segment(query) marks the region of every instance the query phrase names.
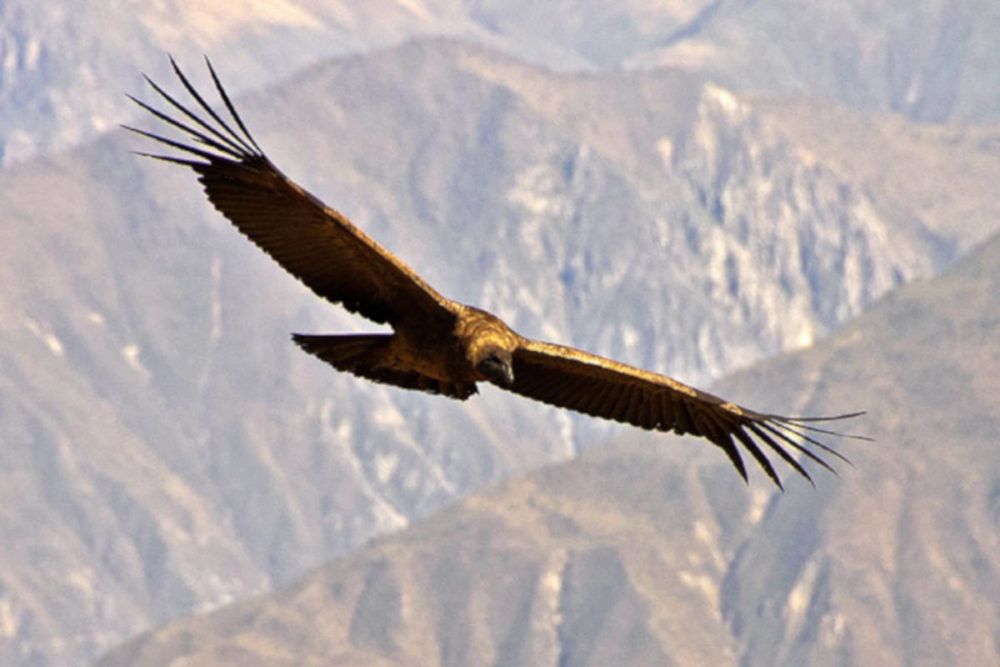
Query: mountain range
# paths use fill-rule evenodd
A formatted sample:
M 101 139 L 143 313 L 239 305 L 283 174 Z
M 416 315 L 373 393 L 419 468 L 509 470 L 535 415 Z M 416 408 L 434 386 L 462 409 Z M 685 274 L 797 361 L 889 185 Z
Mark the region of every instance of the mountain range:
M 454 36 L 512 54 L 537 65 L 563 70 L 677 67 L 702 72 L 728 89 L 828 100 L 866 111 L 892 111 L 920 121 L 996 121 L 1000 112 L 1000 55 L 994 47 L 1000 30 L 1000 12 L 992 0 L 884 0 L 875 3 L 859 0 L 807 6 L 793 1 L 699 0 L 665 3 L 630 0 L 614 3 L 559 0 L 545 3 L 504 0 L 253 0 L 236 5 L 218 0 L 110 0 L 98 3 L 36 2 L 32 0 L 6 0 L 0 12 L 0 163 L 16 162 L 90 139 L 132 117 L 121 96 L 140 84 L 140 69 L 158 77 L 168 72 L 165 51 L 186 59 L 209 53 L 229 73 L 232 86 L 242 90 L 276 82 L 295 71 L 337 55 L 367 52 L 421 36 Z
M 842 71 L 836 58 L 806 59 L 797 40 L 771 37 L 761 67 L 772 68 L 782 48 L 798 74 L 765 85 L 712 58 L 683 68 L 685 43 L 700 53 L 733 54 L 733 18 L 769 26 L 767 3 L 692 3 L 653 10 L 646 3 L 570 6 L 442 2 L 306 3 L 250 3 L 240 16 L 205 2 L 87 5 L 10 2 L 0 5 L 0 44 L 5 45 L 0 97 L 5 166 L 0 173 L 0 526 L 0 663 L 25 665 L 80 664 L 163 622 L 291 584 L 311 568 L 431 515 L 477 489 L 535 468 L 582 455 L 609 439 L 627 439 L 621 430 L 487 390 L 467 404 L 378 387 L 334 373 L 290 344 L 289 331 L 368 331 L 373 327 L 319 301 L 246 242 L 208 206 L 190 174 L 131 155 L 150 146 L 109 127 L 134 114 L 121 92 L 152 98 L 137 71 L 170 85 L 163 51 L 172 50 L 200 87 L 208 83 L 198 55 L 208 51 L 258 140 L 285 172 L 346 214 L 450 297 L 491 309 L 528 335 L 573 344 L 701 384 L 780 353 L 816 345 L 902 286 L 943 272 L 998 230 L 999 127 L 991 121 L 990 6 L 964 2 L 957 11 L 932 2 L 879 6 L 858 23 L 857 2 L 826 10 L 847 45 L 866 34 L 872 59 L 919 56 L 929 65 L 912 75 L 924 101 L 950 94 L 951 103 L 904 104 L 874 84 L 863 102 L 821 84 L 829 67 L 876 83 L 886 74 L 865 59 Z M 809 392 L 772 396 L 753 384 L 738 397 L 750 406 L 792 412 L 862 407 L 859 392 L 827 367 L 810 378 L 841 393 L 833 403 L 813 401 Z M 649 439 L 671 470 L 721 463 L 721 454 L 698 442 Z M 730 632 L 733 655 L 763 656 L 788 627 L 780 611 L 765 625 L 774 636 Z M 982 14 L 942 42 L 929 16 Z M 759 521 L 732 516 L 727 550 L 752 539 Z M 908 39 L 884 40 L 870 25 L 905 15 Z M 770 508 L 765 480 L 754 477 L 749 506 Z M 725 619 L 744 619 L 752 613 L 727 596 Z M 727 470 L 713 492 L 722 499 L 736 481 Z M 957 79 L 940 76 L 942 62 L 962 70 Z M 405 41 L 415 34 L 452 34 L 452 38 Z M 956 119 L 964 122 L 915 123 L 914 118 Z M 804 635 L 798 652 L 818 646 Z
M 329 664 L 665 665 L 994 664 L 1000 651 L 1000 462 L 996 453 L 1000 424 L 996 400 L 1000 393 L 1000 239 L 998 235 L 942 276 L 905 286 L 810 350 L 777 357 L 729 378 L 718 389 L 736 396 L 830 412 L 861 404 L 871 409 L 862 424 L 876 441 L 845 443 L 840 448 L 855 464 L 819 477 L 815 488 L 796 482 L 784 494 L 740 486 L 734 472 L 716 458 L 700 455 L 681 462 L 665 453 L 686 443 L 630 433 L 577 459 L 514 478 L 306 576 L 292 586 L 206 615 L 177 621 L 124 645 L 98 663 L 104 667 L 156 665 Z

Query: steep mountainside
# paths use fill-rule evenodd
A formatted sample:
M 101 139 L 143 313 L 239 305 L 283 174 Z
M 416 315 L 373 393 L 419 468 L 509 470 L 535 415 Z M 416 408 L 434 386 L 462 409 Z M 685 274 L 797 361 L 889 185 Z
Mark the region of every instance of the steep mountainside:
M 670 453 L 684 443 L 629 434 L 616 444 L 503 484 L 396 535 L 380 539 L 349 559 L 324 566 L 285 590 L 200 617 L 178 621 L 120 647 L 100 662 L 103 667 L 157 665 L 325 664 L 710 665 L 989 665 L 1000 661 L 1000 506 L 1000 353 L 1000 237 L 995 238 L 946 275 L 902 288 L 815 348 L 757 366 L 724 383 L 722 389 L 776 406 L 795 405 L 805 411 L 829 413 L 860 406 L 870 409 L 862 428 L 877 441 L 840 444 L 855 466 L 841 466 L 841 477 L 821 473 L 815 489 L 798 479 L 781 495 L 755 483 L 745 489 L 733 471 L 705 455 L 681 465 Z
M 888 114 L 865 114 L 813 101 L 781 99 L 763 99 L 755 97 L 749 103 L 760 115 L 792 136 L 816 160 L 852 182 L 858 183 L 884 206 L 899 212 L 910 211 L 919 216 L 923 228 L 920 232 L 954 240 L 960 254 L 989 237 L 1000 218 L 1000 200 L 981 197 L 997 176 L 996 161 L 1000 153 L 1000 125 L 939 125 L 908 122 L 901 117 Z
M 849 0 L 833 3 L 805 3 L 794 0 L 751 2 L 743 0 L 718 0 L 711 3 L 683 28 L 629 60 L 630 66 L 671 65 L 694 69 L 736 90 L 824 98 L 855 109 L 893 111 L 921 121 L 997 119 L 1000 112 L 1000 51 L 994 47 L 1000 38 L 1000 6 L 992 0 L 968 0 L 960 2 L 945 0 Z
M 104 0 L 97 2 L 10 0 L 0 4 L 0 139 L 0 162 L 7 163 L 78 144 L 136 115 L 122 94 L 140 86 L 142 70 L 157 78 L 169 72 L 165 53 L 174 53 L 182 62 L 195 63 L 205 53 L 230 73 L 231 86 L 237 90 L 274 82 L 301 68 L 336 55 L 388 45 L 420 34 L 477 33 L 474 25 L 462 20 L 457 0 L 367 0 L 363 3 L 340 0 L 253 0 L 236 3 L 223 0 Z
M 546 67 L 578 70 L 669 65 L 705 74 L 730 89 L 824 98 L 856 109 L 893 111 L 921 120 L 997 120 L 1000 113 L 1000 13 L 994 0 L 894 0 L 821 3 L 690 0 L 655 3 L 639 0 L 602 1 L 446 0 L 254 0 L 237 4 L 224 0 L 107 0 L 85 3 L 62 0 L 8 0 L 0 5 L 0 160 L 7 164 L 84 141 L 126 119 L 130 111 L 120 94 L 137 86 L 141 69 L 159 77 L 167 71 L 165 51 L 189 63 L 206 53 L 229 72 L 233 88 L 257 87 L 278 80 L 297 69 L 339 54 L 366 52 L 417 36 L 450 35 L 498 48 Z
M 79 150 L 0 172 L 0 314 L 0 663 L 77 663 L 156 623 L 266 589 L 509 473 L 561 459 L 612 434 L 612 429 L 485 389 L 466 405 L 371 385 L 335 373 L 291 345 L 289 331 L 371 331 L 372 327 L 324 305 L 244 240 L 206 204 L 191 174 L 129 154 L 148 145 L 117 132 Z M 892 185 L 845 168 L 766 110 L 685 72 L 578 75 L 554 74 L 456 43 L 432 41 L 315 66 L 280 86 L 236 100 L 261 143 L 285 171 L 346 213 L 450 296 L 494 310 L 526 334 L 578 345 L 699 382 L 776 352 L 807 344 L 896 286 L 942 267 L 983 231 L 940 223 L 945 210 L 910 207 Z M 995 206 L 996 155 L 976 149 L 989 131 L 954 131 L 948 151 L 918 132 L 899 155 L 934 155 L 939 175 L 968 147 L 966 205 L 973 212 Z

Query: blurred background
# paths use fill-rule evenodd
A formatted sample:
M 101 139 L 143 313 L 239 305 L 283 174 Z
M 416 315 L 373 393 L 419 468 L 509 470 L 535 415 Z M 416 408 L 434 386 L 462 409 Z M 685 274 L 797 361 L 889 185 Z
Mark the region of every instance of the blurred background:
M 1000 660 L 1000 67 L 1000 6 L 993 0 L 771 1 L 296 0 L 108 0 L 93 2 L 8 0 L 0 3 L 0 659 L 6 665 L 280 664 L 605 665 L 997 664 Z M 355 221 L 447 296 L 494 311 L 525 335 L 575 345 L 696 384 L 758 409 L 798 415 L 867 410 L 850 428 L 876 441 L 837 443 L 854 465 L 814 471 L 815 489 L 786 469 L 783 495 L 756 469 L 745 486 L 719 450 L 700 440 L 647 433 L 577 417 L 488 388 L 465 404 L 375 385 L 336 372 L 294 347 L 288 333 L 371 331 L 378 328 L 318 299 L 245 240 L 207 204 L 191 172 L 132 155 L 151 146 L 117 128 L 123 122 L 155 127 L 124 95 L 154 100 L 141 73 L 179 94 L 166 54 L 172 53 L 198 88 L 212 92 L 202 57 L 209 56 L 256 139 L 285 173 Z

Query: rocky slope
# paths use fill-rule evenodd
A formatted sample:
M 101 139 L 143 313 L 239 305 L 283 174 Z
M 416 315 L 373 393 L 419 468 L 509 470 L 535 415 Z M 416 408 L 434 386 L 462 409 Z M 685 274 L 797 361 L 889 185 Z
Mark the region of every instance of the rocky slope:
M 233 3 L 222 0 L 108 0 L 98 3 L 9 0 L 0 7 L 0 162 L 8 164 L 80 143 L 130 117 L 121 94 L 138 86 L 140 69 L 158 77 L 167 71 L 165 51 L 190 64 L 206 53 L 230 72 L 233 88 L 258 87 L 337 54 L 362 53 L 419 36 L 450 35 L 503 50 L 546 67 L 564 70 L 644 68 L 668 65 L 707 75 L 731 90 L 824 98 L 855 109 L 893 111 L 920 120 L 990 121 L 998 119 L 1000 15 L 993 0 L 852 1 L 803 7 L 798 2 L 745 2 L 741 0 L 688 0 L 660 4 L 634 0 L 615 2 L 476 0 L 288 0 Z
M 795 479 L 783 495 L 755 482 L 748 488 L 710 451 L 681 463 L 678 450 L 694 450 L 695 442 L 628 434 L 617 444 L 507 482 L 396 535 L 380 539 L 350 558 L 320 568 L 290 588 L 203 616 L 178 621 L 130 642 L 102 659 L 101 666 L 200 665 L 408 664 L 603 665 L 995 664 L 1000 658 L 1000 566 L 994 556 L 1000 549 L 1000 412 L 1000 359 L 995 342 L 1000 334 L 1000 237 L 996 237 L 944 276 L 904 287 L 813 349 L 761 364 L 723 383 L 726 392 L 766 403 L 828 413 L 859 406 L 870 410 L 859 426 L 877 439 L 872 443 L 839 443 L 855 464 L 841 467 L 841 477 L 821 473 L 815 489 Z
M 363 3 L 321 0 L 253 0 L 237 4 L 218 0 L 161 0 L 154 2 L 111 0 L 91 3 L 14 0 L 0 4 L 0 149 L 0 161 L 10 164 L 40 153 L 63 149 L 91 138 L 136 115 L 122 96 L 141 85 L 141 71 L 158 78 L 170 71 L 165 54 L 174 53 L 182 62 L 194 64 L 206 53 L 229 72 L 232 88 L 259 87 L 333 55 L 361 51 L 396 43 L 416 35 L 449 33 L 461 28 L 468 35 L 476 32 L 449 0 L 370 0 Z
M 319 302 L 211 212 L 190 174 L 130 155 L 145 144 L 116 132 L 78 150 L 0 172 L 0 284 L 0 479 L 0 663 L 77 663 L 156 623 L 264 590 L 509 473 L 563 458 L 614 433 L 610 428 L 486 390 L 467 405 L 375 386 L 333 373 L 288 342 L 289 331 L 353 331 L 373 328 Z M 247 121 L 281 167 L 398 253 L 446 294 L 496 311 L 526 334 L 575 344 L 699 382 L 782 350 L 807 344 L 903 282 L 944 267 L 983 230 L 940 221 L 955 209 L 912 206 L 894 187 L 828 158 L 810 130 L 798 133 L 773 113 L 684 71 L 579 75 L 556 74 L 458 43 L 435 41 L 319 65 L 272 89 L 237 98 Z M 900 156 L 935 156 L 933 174 L 944 175 L 967 153 L 964 206 L 990 225 L 997 156 L 980 148 L 991 130 L 948 128 L 948 150 L 919 132 L 898 148 Z M 952 182 L 942 176 L 929 184 L 947 190 Z
M 736 90 L 821 98 L 855 109 L 891 111 L 922 121 L 960 120 L 967 121 L 995 120 L 1000 109 L 1000 53 L 994 46 L 1000 36 L 1000 11 L 992 0 L 974 0 L 958 3 L 941 0 L 848 0 L 844 2 L 806 4 L 790 0 L 774 2 L 746 2 L 742 0 L 719 0 L 710 3 L 681 29 L 629 59 L 630 66 L 673 65 L 697 70 Z

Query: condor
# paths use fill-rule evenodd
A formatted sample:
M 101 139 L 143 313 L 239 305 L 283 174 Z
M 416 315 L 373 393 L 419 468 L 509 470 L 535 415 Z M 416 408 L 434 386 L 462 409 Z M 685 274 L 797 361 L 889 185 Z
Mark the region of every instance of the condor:
M 319 335 L 293 334 L 293 340 L 305 350 L 338 369 L 372 381 L 439 394 L 464 401 L 477 392 L 478 382 L 488 382 L 522 396 L 563 408 L 648 429 L 702 436 L 722 449 L 745 481 L 748 475 L 738 445 L 744 447 L 779 488 L 782 483 L 766 453 L 769 449 L 811 482 L 810 475 L 793 454 L 797 451 L 821 467 L 833 471 L 822 455 L 846 458 L 805 431 L 855 438 L 817 427 L 812 423 L 857 417 L 861 412 L 830 417 L 796 418 L 752 411 L 667 377 L 573 348 L 524 338 L 491 313 L 444 298 L 394 255 L 373 240 L 339 212 L 321 202 L 283 174 L 264 154 L 245 126 L 210 63 L 208 70 L 231 121 L 214 111 L 171 59 L 177 77 L 202 113 L 194 112 L 147 77 L 147 82 L 176 113 L 172 116 L 135 98 L 129 98 L 160 120 L 188 135 L 194 145 L 131 127 L 125 128 L 180 151 L 182 155 L 140 154 L 193 168 L 211 203 L 243 234 L 319 296 L 394 330 L 392 334 Z

